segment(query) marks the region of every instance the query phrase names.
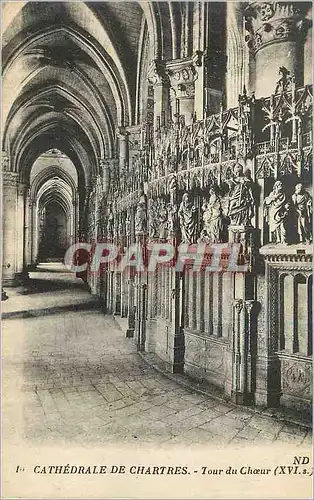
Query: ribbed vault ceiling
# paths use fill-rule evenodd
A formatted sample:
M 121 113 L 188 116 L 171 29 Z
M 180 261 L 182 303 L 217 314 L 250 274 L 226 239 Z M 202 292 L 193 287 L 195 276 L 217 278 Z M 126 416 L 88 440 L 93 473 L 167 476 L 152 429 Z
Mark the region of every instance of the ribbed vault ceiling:
M 86 3 L 62 2 L 18 2 L 5 5 L 3 12 L 3 147 L 9 154 L 11 161 L 11 169 L 20 172 L 21 179 L 28 181 L 31 168 L 36 158 L 49 149 L 57 148 L 65 153 L 77 168 L 80 186 L 87 185 L 98 172 L 99 158 L 110 157 L 114 154 L 114 138 L 117 127 L 134 123 L 135 109 L 135 86 L 137 74 L 137 61 L 143 18 L 147 19 L 148 26 L 153 26 L 152 9 L 147 3 L 127 2 Z

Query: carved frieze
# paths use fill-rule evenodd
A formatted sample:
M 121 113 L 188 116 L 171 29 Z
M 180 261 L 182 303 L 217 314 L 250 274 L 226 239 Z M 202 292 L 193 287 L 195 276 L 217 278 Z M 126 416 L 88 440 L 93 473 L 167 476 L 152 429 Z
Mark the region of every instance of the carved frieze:
M 268 244 L 261 247 L 259 251 L 266 261 L 272 268 L 292 270 L 298 270 L 302 268 L 309 270 L 311 269 L 311 265 L 313 253 L 313 249 L 312 245 L 297 245 L 299 244 L 285 246 Z

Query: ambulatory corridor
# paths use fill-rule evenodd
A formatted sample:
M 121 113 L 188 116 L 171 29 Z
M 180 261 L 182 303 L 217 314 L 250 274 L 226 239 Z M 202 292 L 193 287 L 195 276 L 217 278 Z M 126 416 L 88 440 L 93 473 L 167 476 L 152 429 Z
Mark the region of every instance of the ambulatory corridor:
M 4 310 L 6 381 L 5 395 L 13 400 L 6 416 L 12 431 L 40 441 L 45 437 L 98 442 L 120 438 L 132 441 L 250 443 L 283 440 L 301 443 L 308 433 L 305 427 L 312 418 L 313 392 L 313 196 L 313 155 L 312 2 L 205 1 L 201 2 L 134 1 L 99 1 L 3 2 L 2 58 L 3 76 L 1 179 L 2 293 Z M 15 384 L 25 400 L 24 416 L 19 413 Z M 284 416 L 299 425 L 291 433 L 279 419 Z M 69 265 L 78 278 L 53 265 L 57 261 Z M 205 386 L 209 386 L 220 399 L 210 400 Z
M 311 433 L 304 427 L 283 421 L 231 404 L 226 403 L 195 391 L 158 372 L 139 355 L 132 339 L 126 338 L 114 317 L 104 314 L 97 299 L 86 290 L 82 281 L 59 264 L 38 265 L 37 271 L 29 274 L 31 278 L 25 287 L 8 290 L 9 299 L 2 303 L 3 317 L 3 420 L 4 438 L 12 443 L 22 440 L 30 440 L 38 445 L 44 444 L 57 445 L 62 441 L 73 444 L 102 446 L 106 443 L 127 443 L 202 444 L 243 446 L 261 441 L 265 444 L 275 442 L 292 443 L 296 445 L 311 443 Z

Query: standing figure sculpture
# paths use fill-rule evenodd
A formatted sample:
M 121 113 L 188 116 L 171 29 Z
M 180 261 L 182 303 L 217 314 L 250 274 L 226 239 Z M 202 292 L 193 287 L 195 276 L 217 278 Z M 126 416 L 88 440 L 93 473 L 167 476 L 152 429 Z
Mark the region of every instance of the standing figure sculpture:
M 312 201 L 311 197 L 307 191 L 306 191 L 301 183 L 298 183 L 295 187 L 295 192 L 292 196 L 292 199 L 296 214 L 297 218 L 297 229 L 300 243 L 312 243 Z
M 180 240 L 184 243 L 196 243 L 197 221 L 197 213 L 196 208 L 193 204 L 188 193 L 185 193 L 182 198 L 178 213 L 180 223 L 181 233 L 182 239 Z
M 153 199 L 151 199 L 150 198 L 148 207 L 149 228 L 149 237 L 154 239 L 158 237 L 158 217 L 157 200 Z
M 112 206 L 112 204 L 111 203 L 108 207 L 108 211 L 107 228 L 107 236 L 109 239 L 113 239 L 114 235 L 114 216 Z
M 227 215 L 229 216 L 231 225 L 251 226 L 251 220 L 254 214 L 254 199 L 252 189 L 252 182 L 244 174 L 242 165 L 237 163 L 234 168 L 234 178 L 227 180 L 230 189 L 228 199 L 228 210 Z
M 264 212 L 266 220 L 269 224 L 269 228 L 271 237 L 271 242 L 276 243 L 287 244 L 286 237 L 286 224 L 289 216 L 290 206 L 281 181 L 276 181 L 273 187 L 273 191 L 265 198 L 264 203 Z
M 168 214 L 166 206 L 165 201 L 164 199 L 160 199 L 158 205 L 157 204 L 158 212 L 158 222 L 159 226 L 158 231 L 158 235 L 160 239 L 166 239 L 167 229 Z
M 174 237 L 177 231 L 178 225 L 178 223 L 177 204 L 175 203 L 171 200 L 167 205 L 167 215 L 166 230 L 167 238 L 170 239 Z
M 202 207 L 203 213 L 203 229 L 200 236 L 199 241 L 202 242 L 206 242 L 207 244 L 220 242 L 223 228 L 223 217 L 221 204 L 220 199 L 217 195 L 214 188 L 212 186 L 209 191 L 210 196 L 208 201 L 203 203 Z
M 121 240 L 123 238 L 124 234 L 125 217 L 125 213 L 124 212 L 120 212 L 118 222 L 118 236 Z
M 126 219 L 125 222 L 125 233 L 127 237 L 130 237 L 131 235 L 131 217 L 130 213 L 127 213 Z
M 136 236 L 145 235 L 147 231 L 147 217 L 146 202 L 146 198 L 144 194 L 143 193 L 140 197 L 137 207 L 135 215 L 135 232 Z
M 282 75 L 276 83 L 275 94 L 279 93 L 284 92 L 289 89 L 294 77 L 290 75 L 290 72 L 286 67 L 282 66 L 279 69 L 279 75 Z

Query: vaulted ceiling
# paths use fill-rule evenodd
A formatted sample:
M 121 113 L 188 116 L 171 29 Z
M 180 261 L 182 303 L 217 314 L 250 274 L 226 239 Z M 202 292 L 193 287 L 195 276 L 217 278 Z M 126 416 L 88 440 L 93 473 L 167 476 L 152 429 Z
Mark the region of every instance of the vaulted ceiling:
M 4 4 L 2 17 L 3 43 L 2 59 L 3 63 L 3 149 L 9 154 L 12 170 L 19 172 L 22 179 L 27 182 L 33 162 L 44 152 L 52 148 L 57 148 L 65 153 L 73 162 L 77 169 L 80 185 L 87 185 L 98 172 L 99 159 L 114 156 L 115 134 L 117 127 L 135 123 L 139 56 L 143 49 L 144 31 L 153 48 L 155 57 L 160 56 L 160 30 L 157 26 L 156 17 L 162 7 L 148 2 L 13 2 Z

